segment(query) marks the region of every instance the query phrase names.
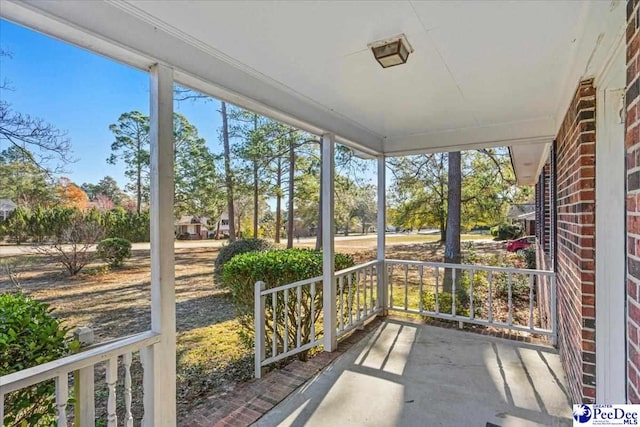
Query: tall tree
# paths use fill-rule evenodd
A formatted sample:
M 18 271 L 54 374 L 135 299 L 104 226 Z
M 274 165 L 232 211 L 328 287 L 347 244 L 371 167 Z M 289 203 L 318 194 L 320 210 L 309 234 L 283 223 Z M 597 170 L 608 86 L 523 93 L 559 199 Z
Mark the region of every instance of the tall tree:
M 221 104 L 221 112 L 223 124 L 222 135 L 224 151 L 225 182 L 227 197 L 227 206 L 229 221 L 229 238 L 230 242 L 235 241 L 236 236 L 234 204 L 234 196 L 233 191 L 234 184 L 231 166 L 231 154 L 229 136 L 229 129 L 226 103 L 223 101 Z
M 216 169 L 216 158 L 207 146 L 205 140 L 199 136 L 197 128 L 183 115 L 176 113 L 174 117 L 174 134 L 175 144 L 174 151 L 175 161 L 174 165 L 175 173 L 175 212 L 176 216 L 187 214 L 217 218 L 222 214 L 224 201 L 224 185 Z
M 58 181 L 56 190 L 60 205 L 64 207 L 76 208 L 82 210 L 86 209 L 89 200 L 85 192 L 66 177 L 61 177 Z
M 148 203 L 149 197 L 149 176 L 150 160 L 149 143 L 150 139 L 149 130 L 149 117 L 138 111 L 131 111 L 121 115 L 116 123 L 110 125 L 110 129 L 116 138 L 111 147 L 112 153 L 106 161 L 111 164 L 115 164 L 120 160 L 124 161 L 126 166 L 125 176 L 130 180 L 126 187 L 136 195 L 136 209 L 139 214 L 143 202 Z
M 295 150 L 296 148 L 296 138 L 290 136 L 288 139 L 289 145 L 289 163 L 288 186 L 288 195 L 287 218 L 287 248 L 292 248 L 296 224 L 295 223 L 294 201 L 295 193 L 295 176 L 296 154 Z
M 125 200 L 126 196 L 120 188 L 116 180 L 110 176 L 104 176 L 97 184 L 85 183 L 81 185 L 82 190 L 86 193 L 90 201 L 94 201 L 102 195 L 112 201 L 115 205 L 119 205 Z

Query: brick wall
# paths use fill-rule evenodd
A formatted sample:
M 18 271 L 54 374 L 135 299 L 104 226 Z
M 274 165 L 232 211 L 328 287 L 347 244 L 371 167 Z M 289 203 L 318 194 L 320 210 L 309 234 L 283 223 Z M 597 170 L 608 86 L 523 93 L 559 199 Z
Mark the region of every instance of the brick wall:
M 543 176 L 544 176 L 542 193 L 544 198 L 544 210 L 543 214 L 544 220 L 542 225 L 543 229 L 542 238 L 543 247 L 546 254 L 550 254 L 551 230 L 551 184 L 552 182 L 550 172 L 551 168 L 548 160 L 542 172 Z
M 625 145 L 627 156 L 626 164 L 627 168 L 627 375 L 627 400 L 632 403 L 640 403 L 640 346 L 639 342 L 640 318 L 640 140 L 638 136 L 639 128 L 639 112 L 638 105 L 640 61 L 638 57 L 638 50 L 640 43 L 637 20 L 638 6 L 638 0 L 629 0 L 627 4 L 627 72 L 627 82 L 626 103 L 627 109 Z
M 565 371 L 569 380 L 571 400 L 575 402 L 592 402 L 595 396 L 595 238 L 595 90 L 591 79 L 580 83 L 558 134 L 556 144 L 557 240 L 557 264 L 559 347 Z

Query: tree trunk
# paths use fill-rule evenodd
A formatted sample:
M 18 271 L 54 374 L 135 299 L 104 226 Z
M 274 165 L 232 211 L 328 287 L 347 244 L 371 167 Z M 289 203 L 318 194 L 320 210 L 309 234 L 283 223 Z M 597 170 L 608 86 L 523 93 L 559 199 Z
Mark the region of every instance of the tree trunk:
M 287 248 L 292 248 L 293 246 L 294 233 L 295 229 L 294 212 L 294 191 L 295 185 L 294 181 L 295 175 L 295 158 L 294 141 L 293 137 L 290 141 L 289 152 L 289 171 L 288 194 L 287 231 Z
M 461 152 L 450 152 L 448 156 L 448 208 L 447 217 L 446 236 L 445 255 L 444 259 L 445 263 L 452 263 L 459 264 L 461 259 L 460 239 L 461 215 L 461 183 L 462 179 L 461 170 Z M 451 294 L 453 286 L 453 279 L 452 269 L 446 269 L 443 284 L 443 291 Z M 459 273 L 456 278 L 456 289 L 458 289 L 459 277 Z
M 281 207 L 281 196 L 282 174 L 282 161 L 280 157 L 278 157 L 277 162 L 276 191 L 277 189 L 276 200 L 276 213 L 275 236 L 275 243 L 280 243 L 280 235 L 282 218 Z
M 141 198 L 142 200 L 141 189 L 142 184 L 141 181 L 141 173 L 142 167 L 141 162 L 139 158 L 140 157 L 139 152 L 140 154 L 141 148 L 140 140 L 138 137 L 138 150 L 137 173 L 137 179 L 136 184 L 137 198 L 137 202 L 136 209 L 138 214 L 140 214 L 141 210 Z
M 316 229 L 316 239 L 315 250 L 321 250 L 323 245 L 322 236 L 322 225 L 323 219 L 322 214 L 323 198 L 322 196 L 324 183 L 323 178 L 322 166 L 320 169 L 320 188 L 319 193 L 318 216 L 318 221 Z M 319 143 L 320 153 L 322 153 L 322 147 L 323 141 L 320 137 Z
M 440 222 L 440 241 L 441 243 L 445 243 L 447 239 L 446 238 L 446 221 L 442 220 Z
M 258 168 L 257 161 L 253 161 L 253 178 L 254 182 L 253 207 L 254 212 L 253 213 L 253 238 L 258 238 L 258 227 L 259 205 L 258 201 L 259 193 Z
M 253 238 L 258 238 L 258 231 L 259 205 L 258 200 L 259 196 L 258 165 L 258 159 L 254 158 L 253 161 L 253 182 L 254 186 L 253 203 Z M 253 115 L 254 123 L 254 137 L 257 130 L 257 115 L 255 114 Z
M 223 124 L 223 141 L 224 149 L 225 179 L 225 183 L 227 194 L 227 205 L 229 225 L 229 241 L 231 242 L 235 241 L 236 234 L 235 231 L 235 215 L 234 208 L 233 185 L 233 180 L 230 162 L 230 149 L 226 103 L 222 101 L 221 105 L 221 109 Z

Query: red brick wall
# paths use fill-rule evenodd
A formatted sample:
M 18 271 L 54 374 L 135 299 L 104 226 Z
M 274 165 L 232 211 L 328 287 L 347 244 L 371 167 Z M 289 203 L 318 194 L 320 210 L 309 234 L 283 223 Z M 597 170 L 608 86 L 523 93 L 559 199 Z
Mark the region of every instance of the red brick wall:
M 543 171 L 544 179 L 543 183 L 544 187 L 542 190 L 544 198 L 544 208 L 543 235 L 542 242 L 545 253 L 550 254 L 551 230 L 551 216 L 550 212 L 551 202 L 551 181 L 552 183 L 550 172 L 551 169 L 549 160 L 544 167 Z
M 632 403 L 640 403 L 640 346 L 639 342 L 640 308 L 640 140 L 638 136 L 639 126 L 638 104 L 640 61 L 638 57 L 638 50 L 640 43 L 637 20 L 638 6 L 638 0 L 629 0 L 627 4 L 627 84 L 626 101 L 627 109 L 625 146 L 627 154 L 627 303 L 627 400 Z
M 557 137 L 557 266 L 559 347 L 565 371 L 569 381 L 572 402 L 592 402 L 595 397 L 595 244 L 595 90 L 592 79 L 580 83 Z

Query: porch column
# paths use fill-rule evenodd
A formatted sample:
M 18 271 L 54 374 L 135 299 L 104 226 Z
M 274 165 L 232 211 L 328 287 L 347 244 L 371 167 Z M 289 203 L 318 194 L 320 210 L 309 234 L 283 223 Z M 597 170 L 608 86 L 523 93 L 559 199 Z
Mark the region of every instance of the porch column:
M 386 168 L 385 163 L 386 159 L 384 155 L 377 156 L 377 250 L 377 259 L 378 263 L 377 278 L 378 287 L 377 291 L 378 297 L 378 305 L 383 311 L 383 315 L 387 314 L 388 301 L 387 290 L 387 280 L 386 267 L 384 262 L 385 258 L 386 230 Z
M 173 98 L 173 70 L 165 65 L 157 64 L 150 69 L 150 150 L 151 172 L 150 205 L 151 237 L 151 329 L 161 336 L 160 342 L 155 345 L 152 351 L 144 353 L 144 426 L 176 426 L 176 328 L 174 274 L 174 217 L 173 213 L 174 197 Z
M 323 305 L 324 339 L 324 351 L 331 352 L 337 349 L 337 337 L 336 328 L 337 324 L 336 301 L 337 296 L 334 276 L 334 260 L 335 256 L 334 241 L 334 176 L 335 172 L 334 145 L 334 135 L 325 133 L 322 137 L 322 178 L 321 189 L 323 202 L 322 207 L 323 271 Z

